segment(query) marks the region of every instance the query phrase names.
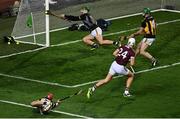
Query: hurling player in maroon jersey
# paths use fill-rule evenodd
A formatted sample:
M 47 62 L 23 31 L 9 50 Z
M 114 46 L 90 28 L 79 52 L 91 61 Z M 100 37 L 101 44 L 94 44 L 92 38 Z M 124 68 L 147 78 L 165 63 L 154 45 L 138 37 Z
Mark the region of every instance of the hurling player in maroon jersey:
M 48 12 L 48 14 L 58 17 L 65 20 L 72 21 L 82 21 L 85 26 L 89 29 L 90 34 L 84 37 L 83 40 L 84 43 L 91 46 L 92 49 L 91 50 L 95 49 L 99 47 L 99 45 L 92 40 L 95 39 L 96 39 L 100 45 L 110 45 L 112 44 L 117 46 L 119 45 L 119 41 L 114 41 L 103 39 L 102 33 L 102 29 L 97 25 L 96 21 L 91 15 L 89 12 L 91 10 L 87 7 L 84 7 L 80 10 L 81 14 L 82 15 L 77 16 L 62 14 L 58 16 L 51 12 Z
M 112 79 L 115 74 L 125 75 L 129 78 L 127 78 L 126 87 L 124 93 L 123 92 L 124 97 L 130 97 L 131 95 L 129 91 L 129 89 L 131 85 L 134 78 L 134 74 L 127 68 L 126 67 L 127 63 L 129 63 L 131 67 L 132 65 L 133 67 L 135 60 L 134 62 L 135 53 L 133 49 L 134 43 L 135 45 L 135 40 L 134 38 L 130 38 L 128 41 L 127 45 L 119 47 L 119 48 L 114 51 L 113 55 L 116 57 L 114 62 L 112 63 L 108 73 L 105 79 L 101 80 L 92 87 L 90 88 L 89 89 L 87 93 L 87 98 L 90 98 L 93 92 L 98 88 L 104 84 L 105 84 L 112 80 Z

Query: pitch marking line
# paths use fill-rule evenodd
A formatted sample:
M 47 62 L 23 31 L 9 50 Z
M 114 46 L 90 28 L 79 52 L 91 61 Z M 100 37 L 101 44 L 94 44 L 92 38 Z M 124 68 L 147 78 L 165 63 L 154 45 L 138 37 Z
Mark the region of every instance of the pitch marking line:
M 113 20 L 125 18 L 136 16 L 143 14 L 141 13 L 137 13 L 133 14 L 127 15 L 116 17 L 115 17 L 107 19 L 106 20 L 110 21 L 111 20 L 112 21 Z M 68 27 L 65 27 L 61 28 L 50 30 L 50 32 L 54 32 L 63 30 L 68 29 Z M 19 39 L 29 37 L 34 35 L 34 34 L 30 34 L 28 35 L 15 37 L 15 39 Z M 165 11 L 165 9 L 159 9 L 155 10 L 150 11 L 153 12 Z M 35 36 L 36 35 L 40 35 L 45 33 L 47 32 L 38 32 L 40 33 L 35 33 Z M 24 43 L 28 43 L 30 42 L 26 42 Z M 174 11 L 169 11 L 172 12 Z
M 109 20 L 107 21 L 111 20 L 110 21 L 119 19 L 131 17 L 135 16 L 142 15 L 141 11 L 140 13 L 138 13 L 127 15 L 116 17 L 110 18 L 105 20 Z M 174 10 L 162 9 L 158 9 L 156 10 L 152 10 L 151 12 L 168 11 L 166 12 L 169 12 L 180 13 L 180 11 Z M 64 30 L 68 28 L 69 27 L 65 27 L 61 28 L 50 30 L 50 32 L 54 32 Z M 19 39 L 29 37 L 34 35 L 34 34 L 31 34 L 23 36 L 15 37 L 15 39 Z M 35 35 L 40 35 L 46 33 L 44 32 L 38 32 L 40 33 L 36 33 Z M 29 42 L 24 42 L 30 44 L 32 44 Z M 35 43 L 31 43 L 33 44 L 35 44 Z M 41 45 L 43 44 L 38 44 Z
M 86 85 L 93 84 L 99 81 L 99 80 L 89 82 L 75 85 L 69 86 L 70 85 L 65 85 L 57 83 L 48 82 L 44 81 L 36 80 L 28 78 L 21 77 L 19 76 L 15 76 L 6 74 L 0 73 L 0 76 L 12 78 L 23 80 L 33 82 L 44 84 L 49 85 L 62 87 L 69 88 L 74 88 L 81 87 Z M 175 66 L 180 65 L 180 62 L 176 62 L 178 63 L 175 63 L 168 65 L 161 66 L 149 69 L 147 69 L 135 72 L 135 74 L 138 74 L 148 72 L 157 70 L 162 69 L 163 69 Z M 114 79 L 121 77 L 123 76 L 121 75 L 117 76 L 115 76 Z
M 2 73 L 0 73 L 0 76 L 12 78 L 18 79 L 26 81 L 34 82 L 44 84 L 56 86 L 68 88 L 71 88 L 73 86 L 64 85 L 57 83 L 49 82 L 38 80 L 27 78 L 19 76 L 10 75 Z
M 44 49 L 48 47 L 41 47 L 36 49 L 24 51 L 23 52 L 15 53 L 8 55 L 0 56 L 0 59 L 9 57 L 18 55 L 28 53 L 39 51 Z
M 129 29 L 130 30 L 125 30 L 117 32 L 106 34 L 102 35 L 105 36 L 110 36 L 119 34 L 128 32 L 137 30 L 138 29 L 140 28 L 138 26 L 137 28 Z M 67 42 L 59 44 L 53 45 L 50 46 L 53 47 L 54 47 L 67 45 L 79 42 L 83 41 L 81 40 L 75 40 L 73 41 Z M 156 25 L 163 25 L 172 23 L 179 22 L 180 20 L 180 19 L 176 19 L 176 20 L 167 21 L 165 22 L 159 23 Z
M 110 18 L 105 20 L 110 21 L 120 19 L 131 17 L 135 16 L 142 15 L 141 11 L 140 13 L 138 13 L 127 15 L 116 17 Z M 161 9 L 156 9 L 158 10 L 153 10 L 150 12 L 155 12 L 164 11 L 171 12 L 180 13 L 180 11 L 175 10 Z M 50 30 L 50 32 L 54 32 L 64 30 L 68 28 L 69 27 L 65 27 L 61 28 Z M 15 37 L 15 39 L 19 39 L 29 37 L 34 35 L 34 34 L 31 34 L 23 36 Z M 44 32 L 38 32 L 40 33 L 36 33 L 35 35 L 40 35 L 46 33 Z M 29 42 L 23 42 L 25 43 L 32 44 Z M 35 46 L 35 43 L 31 43 L 34 44 Z M 38 44 L 41 45 L 43 44 Z
M 76 114 L 65 112 L 56 110 L 52 110 L 52 112 L 66 115 L 80 118 L 92 119 L 92 117 L 89 117 Z M 22 106 L 22 107 L 35 108 L 29 105 L 24 104 L 15 102 L 4 100 L 0 100 L 0 102 L 14 105 Z
M 18 55 L 28 53 L 35 52 L 46 48 L 48 47 L 40 47 L 42 48 L 38 48 L 33 50 L 28 50 L 23 52 L 15 53 L 8 55 L 0 56 L 0 59 L 9 57 Z M 83 41 L 81 40 L 75 40 L 73 41 L 67 42 L 59 44 L 53 45 L 50 46 L 52 47 L 64 46 L 67 45 L 77 43 Z M 139 29 L 137 28 L 132 28 L 134 29 L 125 30 L 117 32 L 106 34 L 102 36 L 110 36 L 123 33 L 133 31 Z M 179 22 L 180 20 L 180 19 L 178 19 L 174 20 L 160 23 L 156 24 L 158 25 L 162 25 L 172 23 Z
M 162 69 L 163 69 L 175 66 L 180 65 L 180 62 L 176 62 L 178 63 L 175 63 L 168 65 L 161 66 L 149 69 L 139 71 L 135 72 L 135 74 L 139 74 L 143 73 L 157 70 Z M 83 86 L 91 84 L 93 84 L 99 81 L 100 80 L 96 80 L 96 81 L 89 82 L 76 85 L 72 86 L 74 88 Z M 113 79 L 119 78 L 120 77 L 124 77 L 122 75 L 118 75 L 118 76 L 113 77 Z

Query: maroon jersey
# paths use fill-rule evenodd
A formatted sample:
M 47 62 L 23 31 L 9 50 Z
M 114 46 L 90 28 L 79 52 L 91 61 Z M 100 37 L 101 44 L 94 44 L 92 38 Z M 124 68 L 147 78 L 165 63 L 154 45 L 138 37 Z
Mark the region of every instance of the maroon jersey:
M 118 55 L 115 59 L 118 64 L 126 66 L 127 63 L 129 62 L 130 58 L 135 56 L 135 53 L 132 48 L 127 46 L 126 44 L 125 46 L 123 46 L 119 47 L 119 50 Z

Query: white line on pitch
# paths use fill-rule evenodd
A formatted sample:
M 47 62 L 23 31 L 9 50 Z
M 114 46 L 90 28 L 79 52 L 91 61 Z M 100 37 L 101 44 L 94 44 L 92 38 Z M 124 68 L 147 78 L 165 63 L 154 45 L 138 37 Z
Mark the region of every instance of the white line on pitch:
M 92 118 L 90 117 L 84 116 L 76 114 L 65 112 L 56 110 L 52 110 L 52 112 L 66 115 L 80 118 Z M 0 100 L 0 102 L 10 104 L 24 107 L 33 108 L 35 108 L 29 105 L 24 104 L 15 102 L 4 100 Z M 2 110 L 1 111 L 2 113 Z
M 17 53 L 15 53 L 8 55 L 0 56 L 0 59 L 9 57 L 18 55 L 22 54 L 29 53 L 41 50 L 46 48 L 48 47 L 43 47 L 39 48 L 32 50 L 25 51 Z M 81 40 L 73 40 L 75 41 L 71 41 L 59 44 L 53 45 L 50 46 L 52 47 L 64 46 L 67 45 L 77 43 L 83 41 Z M 102 36 L 109 36 L 118 34 L 127 32 L 136 30 L 139 28 L 132 28 L 134 29 L 125 30 L 117 32 L 106 34 Z M 157 25 L 162 25 L 176 22 L 180 21 L 180 19 L 176 19 L 176 20 L 169 21 L 160 23 Z
M 126 15 L 118 17 L 115 17 L 107 19 L 106 20 L 110 21 L 119 19 L 131 17 L 140 15 L 143 13 L 136 13 L 134 14 Z M 66 29 L 68 29 L 68 27 L 64 27 L 62 28 L 61 28 L 50 30 L 50 32 L 54 32 L 59 31 Z M 15 39 L 19 39 L 29 37 L 34 35 L 34 34 L 30 34 L 28 35 L 15 37 Z M 150 12 L 154 12 L 163 11 L 161 10 L 165 11 L 165 9 L 156 9 L 158 10 L 153 10 Z M 36 33 L 35 35 L 40 35 L 46 33 L 44 32 L 38 32 L 40 33 Z M 168 11 L 171 12 L 173 11 Z
M 110 21 L 120 19 L 131 17 L 140 15 L 143 13 L 136 13 L 134 14 L 126 15 L 118 17 L 115 17 L 107 19 L 106 20 Z M 153 10 L 150 12 L 155 12 L 164 11 L 171 12 L 180 13 L 180 11 L 175 10 L 161 9 L 156 9 L 158 10 Z M 50 30 L 50 32 L 54 32 L 64 30 L 68 28 L 69 27 L 65 27 L 61 28 Z M 28 35 L 23 36 L 15 37 L 15 39 L 19 39 L 29 37 L 34 35 L 34 34 L 30 34 Z M 44 32 L 38 32 L 40 33 L 36 33 L 35 35 L 38 35 L 46 33 Z
M 176 62 L 178 63 L 175 63 L 168 65 L 161 66 L 149 69 L 138 71 L 134 73 L 137 74 L 153 71 L 156 70 L 163 69 L 171 67 L 178 65 L 180 65 L 180 62 Z M 72 86 L 74 88 L 83 86 L 91 84 L 93 84 L 99 81 L 100 80 L 95 80 L 97 81 L 93 81 L 89 82 L 76 85 Z M 115 79 L 123 76 L 121 75 L 119 75 L 112 78 Z
M 36 49 L 30 50 L 29 50 L 17 53 L 10 54 L 8 55 L 0 56 L 0 59 L 9 57 L 14 56 L 21 54 L 29 53 L 41 50 L 47 48 L 45 47 L 41 47 Z
M 39 83 L 43 84 L 56 86 L 68 88 L 75 88 L 91 84 L 93 84 L 99 81 L 99 80 L 89 82 L 75 85 L 69 86 L 70 85 L 65 85 L 57 83 L 47 82 L 33 79 L 21 77 L 19 76 L 8 75 L 6 74 L 0 73 L 0 76 L 8 77 L 12 78 L 19 79 L 27 81 Z M 138 71 L 134 74 L 138 74 L 152 71 L 156 70 L 163 69 L 171 67 L 178 65 L 180 65 L 180 62 L 176 62 L 178 63 L 175 63 L 168 65 L 161 66 L 149 69 L 141 70 L 142 71 Z M 115 78 L 118 78 L 123 76 L 121 75 L 117 76 L 113 77 Z
M 71 88 L 71 86 L 61 84 L 57 83 L 49 82 L 38 80 L 27 78 L 19 76 L 10 75 L 2 73 L 0 73 L 0 76 L 12 78 L 19 79 L 27 81 L 29 81 L 38 83 L 50 85 L 63 87 L 67 88 Z
M 105 34 L 102 36 L 110 36 L 119 34 L 127 32 L 134 31 L 140 28 L 138 26 L 137 28 L 129 29 L 130 30 L 125 30 L 117 32 Z M 59 44 L 53 45 L 50 46 L 52 47 L 61 46 L 75 43 L 83 41 L 81 40 L 75 40 L 73 41 L 67 42 Z M 159 23 L 156 25 L 163 25 L 171 23 L 178 22 L 180 21 L 180 19 L 176 19 L 176 20 L 167 21 L 165 22 Z

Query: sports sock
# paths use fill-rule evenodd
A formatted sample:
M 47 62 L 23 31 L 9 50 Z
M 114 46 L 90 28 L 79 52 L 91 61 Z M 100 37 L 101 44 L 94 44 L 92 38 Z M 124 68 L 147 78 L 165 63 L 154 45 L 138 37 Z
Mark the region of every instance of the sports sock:
M 94 43 L 90 46 L 93 48 L 98 48 L 99 47 L 97 43 Z
M 95 91 L 97 86 L 95 84 L 92 88 L 93 93 Z
M 153 56 L 151 59 L 151 61 L 155 61 L 156 60 Z
M 130 88 L 126 87 L 124 92 L 125 94 L 129 93 L 129 89 Z

